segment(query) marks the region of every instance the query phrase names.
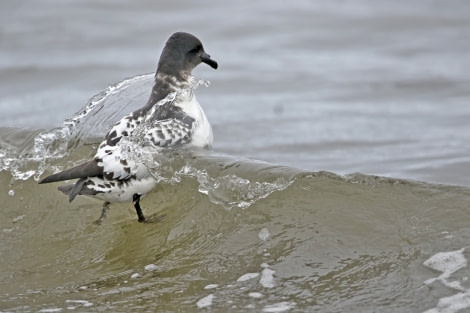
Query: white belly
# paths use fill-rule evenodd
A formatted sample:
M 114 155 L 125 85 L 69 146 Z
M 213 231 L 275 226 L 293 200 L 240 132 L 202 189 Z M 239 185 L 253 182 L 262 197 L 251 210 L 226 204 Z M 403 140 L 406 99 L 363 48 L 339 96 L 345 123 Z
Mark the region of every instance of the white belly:
M 98 192 L 97 194 L 92 196 L 93 197 L 104 201 L 108 201 L 112 203 L 121 202 L 132 202 L 134 194 L 138 194 L 143 196 L 150 191 L 156 186 L 156 182 L 154 178 L 150 176 L 139 180 L 135 179 L 131 179 L 121 184 L 116 181 L 111 181 L 95 177 L 88 179 L 93 181 L 95 185 L 88 187 L 93 189 Z

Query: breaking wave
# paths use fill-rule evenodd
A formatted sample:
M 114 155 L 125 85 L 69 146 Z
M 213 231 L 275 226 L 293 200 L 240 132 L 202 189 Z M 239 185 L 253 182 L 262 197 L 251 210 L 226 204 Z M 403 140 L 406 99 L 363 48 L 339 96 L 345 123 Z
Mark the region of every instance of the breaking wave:
M 140 107 L 144 104 L 153 79 L 153 75 L 141 75 L 123 81 L 109 87 L 103 92 L 91 98 L 85 107 L 71 117 L 65 120 L 62 127 L 44 131 L 31 131 L 15 129 L 9 129 L 7 136 L 0 139 L 0 170 L 9 172 L 13 178 L 11 182 L 32 179 L 38 181 L 45 172 L 57 172 L 93 156 L 80 154 L 82 145 L 92 146 L 87 153 L 93 152 L 94 144 L 99 143 L 108 130 L 124 115 Z M 179 96 L 195 90 L 201 86 L 208 87 L 210 82 L 193 78 L 187 88 L 170 94 L 154 106 L 148 113 L 143 122 L 136 128 L 131 136 L 123 138 L 118 144 L 124 157 L 145 164 L 158 182 L 177 184 L 181 182 L 181 177 L 194 177 L 199 184 L 198 190 L 209 197 L 211 201 L 228 209 L 233 207 L 246 208 L 259 199 L 266 197 L 272 192 L 286 188 L 292 181 L 280 177 L 272 181 L 265 181 L 240 177 L 233 173 L 220 176 L 216 172 L 212 175 L 198 165 L 200 159 L 210 155 L 214 157 L 215 153 L 198 149 L 162 150 L 145 144 L 142 137 L 153 127 L 152 121 L 158 107 L 172 102 Z M 219 155 L 219 159 L 228 157 Z

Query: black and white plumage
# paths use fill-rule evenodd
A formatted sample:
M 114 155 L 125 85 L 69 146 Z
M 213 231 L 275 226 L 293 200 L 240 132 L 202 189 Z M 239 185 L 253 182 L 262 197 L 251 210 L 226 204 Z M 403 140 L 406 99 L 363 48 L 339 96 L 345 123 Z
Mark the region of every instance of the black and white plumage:
M 217 70 L 218 64 L 204 50 L 202 43 L 193 35 L 181 32 L 176 32 L 168 39 L 159 60 L 152 92 L 146 105 L 124 117 L 114 125 L 104 138 L 92 160 L 67 170 L 49 176 L 38 182 L 42 184 L 73 179 L 79 179 L 74 185 L 60 186 L 59 190 L 68 195 L 70 203 L 78 195 L 85 195 L 94 197 L 105 201 L 101 218 L 103 218 L 110 203 L 117 202 L 133 202 L 137 213 L 139 222 L 144 222 L 145 218 L 140 207 L 140 198 L 154 188 L 156 183 L 145 164 L 123 157 L 118 144 L 122 138 L 129 137 L 143 123 L 150 123 L 151 127 L 142 134 L 143 140 L 146 144 L 161 148 L 167 148 L 187 144 L 202 147 L 210 147 L 213 139 L 211 127 L 203 111 L 190 88 L 192 70 L 202 62 Z M 176 92 L 176 98 L 172 101 L 165 101 L 167 96 Z

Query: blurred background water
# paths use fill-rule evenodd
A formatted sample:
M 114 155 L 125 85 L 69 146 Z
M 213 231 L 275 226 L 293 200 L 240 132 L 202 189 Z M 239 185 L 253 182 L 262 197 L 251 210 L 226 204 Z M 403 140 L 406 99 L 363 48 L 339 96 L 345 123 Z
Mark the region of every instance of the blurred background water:
M 197 78 L 211 81 L 211 86 L 195 91 L 214 129 L 214 152 L 231 156 L 229 161 L 215 157 L 222 164 L 249 162 L 247 172 L 213 172 L 209 178 L 243 195 L 234 202 L 242 201 L 258 187 L 254 202 L 246 211 L 221 210 L 212 199 L 197 192 L 202 173 L 195 174 L 199 182 L 185 182 L 183 189 L 193 196 L 175 201 L 176 186 L 164 189 L 164 195 L 150 195 L 148 202 L 164 208 L 169 220 L 158 224 L 163 234 L 129 223 L 133 216 L 126 210 L 98 231 L 87 224 L 100 205 L 86 198 L 70 206 L 54 188 L 38 189 L 34 180 L 12 180 L 8 164 L 2 173 L 2 254 L 0 311 L 66 310 L 68 306 L 86 310 L 145 311 L 152 307 L 151 297 L 156 297 L 163 310 L 192 311 L 205 306 L 221 312 L 229 311 L 414 312 L 454 312 L 468 308 L 467 274 L 458 274 L 459 287 L 442 277 L 442 288 L 432 288 L 423 282 L 431 277 L 423 263 L 434 254 L 444 267 L 428 262 L 429 268 L 449 274 L 449 268 L 466 268 L 465 248 L 469 238 L 468 220 L 470 175 L 470 3 L 464 0 L 375 2 L 366 0 L 342 1 L 241 1 L 232 3 L 216 1 L 61 1 L 4 0 L 0 4 L 0 135 L 3 160 L 8 152 L 18 157 L 26 155 L 13 143 L 32 144 L 40 129 L 50 131 L 84 108 L 89 98 L 125 78 L 154 71 L 165 40 L 175 31 L 186 31 L 197 35 L 220 66 L 217 71 L 201 65 L 194 73 Z M 53 166 L 64 166 L 92 156 L 93 146 L 56 160 Z M 264 278 L 260 288 L 234 284 L 248 270 Z M 137 268 L 141 268 L 142 282 L 132 287 L 123 287 Z M 203 292 L 208 274 L 213 274 L 216 293 Z M 289 167 L 285 171 L 273 165 L 260 165 L 240 158 L 264 161 Z M 78 290 L 86 292 L 85 300 L 66 296 Z M 176 247 L 180 245 L 196 255 L 191 259 Z M 242 187 L 241 175 L 250 181 L 247 191 Z M 129 253 L 127 243 L 138 262 L 123 257 Z M 191 218 L 208 229 L 193 228 Z M 159 250 L 144 238 L 150 238 L 163 247 Z M 376 179 L 369 175 L 393 177 L 399 180 Z M 97 238 L 104 240 L 97 245 L 85 246 Z M 68 267 L 79 268 L 76 276 L 69 273 Z M 341 175 L 363 173 L 343 178 L 319 170 Z M 159 273 L 144 267 L 155 263 Z M 157 284 L 153 275 L 158 276 L 165 288 Z M 216 248 L 208 241 L 220 238 Z M 270 271 L 276 271 L 270 288 Z M 213 163 L 202 163 L 203 168 L 211 168 Z M 437 254 L 450 251 L 451 258 Z M 268 166 L 274 174 L 265 176 Z M 196 240 L 200 246 L 189 249 Z
M 339 173 L 359 172 L 437 182 L 469 185 L 470 83 L 470 74 L 468 2 L 464 1 L 445 3 L 438 1 L 397 1 L 377 4 L 370 1 L 335 2 L 295 1 L 286 7 L 283 3 L 248 2 L 232 3 L 179 1 L 170 3 L 150 1 L 127 2 L 47 1 L 3 1 L 1 13 L 0 88 L 0 126 L 47 128 L 61 125 L 63 120 L 79 110 L 91 96 L 123 78 L 154 72 L 163 44 L 172 32 L 182 30 L 194 33 L 202 39 L 208 52 L 222 65 L 217 72 L 205 67 L 198 68 L 194 75 L 212 81 L 211 89 L 200 92 L 199 97 L 215 130 L 215 150 L 314 170 L 329 170 Z

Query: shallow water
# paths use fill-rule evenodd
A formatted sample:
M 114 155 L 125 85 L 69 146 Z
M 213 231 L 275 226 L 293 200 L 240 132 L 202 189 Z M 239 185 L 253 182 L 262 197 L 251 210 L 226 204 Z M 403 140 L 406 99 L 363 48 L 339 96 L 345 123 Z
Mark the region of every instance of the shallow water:
M 470 291 L 468 262 L 470 183 L 470 74 L 468 1 L 397 1 L 387 4 L 364 1 L 337 2 L 295 1 L 287 8 L 282 3 L 242 2 L 231 4 L 212 1 L 196 6 L 188 0 L 161 5 L 153 1 L 115 2 L 112 7 L 102 1 L 24 1 L 0 2 L 0 194 L 0 312 L 112 311 L 117 312 L 175 311 L 256 312 L 462 312 L 470 308 Z M 37 185 L 38 178 L 89 159 L 107 128 L 125 114 L 142 105 L 148 97 L 152 75 L 134 75 L 153 72 L 159 52 L 166 38 L 175 30 L 187 30 L 202 38 L 206 49 L 221 66 L 217 71 L 200 65 L 195 77 L 212 81 L 209 88 L 201 86 L 195 91 L 215 131 L 214 151 L 184 151 L 157 159 L 162 183 L 141 202 L 145 213 L 154 223 L 139 225 L 131 204 L 114 205 L 102 226 L 93 225 L 101 210 L 101 202 L 79 196 L 71 205 L 56 188 L 58 184 Z

